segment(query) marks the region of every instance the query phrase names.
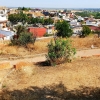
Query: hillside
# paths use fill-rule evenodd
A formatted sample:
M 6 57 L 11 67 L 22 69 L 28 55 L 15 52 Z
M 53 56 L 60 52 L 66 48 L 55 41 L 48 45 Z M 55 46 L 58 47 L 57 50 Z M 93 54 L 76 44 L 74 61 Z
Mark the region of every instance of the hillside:
M 39 62 L 35 62 L 31 59 L 27 58 L 26 60 L 22 58 L 22 60 L 18 59 L 17 60 L 11 59 L 7 60 L 7 62 L 3 63 L 1 62 L 4 60 L 1 60 L 0 65 L 0 93 L 0 100 L 99 100 L 100 94 L 100 54 L 97 54 L 99 55 L 88 57 L 82 57 L 74 58 L 74 60 L 70 63 L 66 63 L 54 66 L 47 66 L 41 59 L 40 57 L 38 60 Z M 25 56 L 38 54 L 47 52 L 47 46 L 48 42 L 52 39 L 44 39 L 46 40 L 42 40 L 36 41 L 35 45 L 30 44 L 26 47 L 10 46 L 3 42 L 0 46 L 1 58 L 17 57 L 21 57 Z M 85 38 L 71 38 L 73 46 L 79 51 L 87 50 L 91 50 L 91 45 L 94 45 L 99 51 L 100 45 L 100 39 L 95 37 L 89 37 Z M 94 51 L 97 49 L 93 49 Z M 43 62 L 41 62 L 39 60 L 40 60 Z

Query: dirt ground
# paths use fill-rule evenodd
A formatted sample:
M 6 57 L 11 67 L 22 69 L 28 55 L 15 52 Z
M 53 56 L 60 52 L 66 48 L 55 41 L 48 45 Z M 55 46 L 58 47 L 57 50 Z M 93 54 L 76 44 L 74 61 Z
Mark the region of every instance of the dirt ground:
M 27 47 L 14 46 L 10 46 L 9 47 L 8 42 L 0 43 L 0 58 L 12 56 L 17 57 L 15 56 L 19 57 L 20 56 L 33 55 L 42 53 L 46 53 L 48 49 L 47 48 L 48 43 L 52 40 L 54 39 L 52 38 L 48 38 L 50 39 L 46 38 L 48 39 L 37 40 L 34 45 L 32 44 L 28 44 Z M 93 45 L 95 47 L 100 48 L 100 38 L 98 38 L 94 36 L 90 37 L 82 38 L 70 38 L 70 39 L 72 42 L 73 47 L 74 47 L 78 50 L 87 49 L 91 49 L 91 45 Z
M 54 84 L 59 84 L 61 82 L 70 90 L 77 88 L 79 88 L 81 86 L 87 86 L 87 87 L 91 86 L 96 87 L 100 87 L 100 57 L 92 57 L 90 58 L 77 58 L 71 63 L 67 63 L 59 65 L 53 66 L 44 66 L 39 63 L 29 63 L 29 65 L 28 65 L 24 62 L 22 63 L 21 61 L 19 65 L 18 65 L 19 67 L 21 63 L 25 67 L 21 67 L 21 69 L 16 70 L 12 71 L 12 69 L 10 69 L 0 70 L 0 76 L 3 76 L 0 81 L 4 80 L 3 84 L 7 88 L 12 89 L 10 90 L 18 89 L 22 89 L 26 87 L 32 86 L 36 86 L 41 87 Z M 4 77 L 11 71 L 13 72 L 9 74 L 8 75 L 5 79 L 3 77 Z M 3 73 L 4 75 L 1 74 Z
M 100 100 L 100 50 L 98 49 L 97 53 L 95 48 L 92 52 L 88 52 L 93 55 L 90 57 L 86 57 L 87 55 L 85 51 L 83 50 L 84 51 L 82 55 L 86 54 L 85 55 L 84 57 L 80 57 L 74 58 L 74 60 L 70 63 L 66 63 L 54 66 L 49 66 L 43 65 L 43 62 L 41 64 L 39 59 L 35 62 L 31 59 L 32 60 L 28 59 L 18 60 L 14 63 L 12 60 L 13 63 L 11 64 L 16 64 L 17 65 L 12 67 L 14 68 L 0 69 L 0 88 L 1 92 L 0 96 L 0 100 Z M 93 44 L 94 46 L 99 48 L 100 46 L 100 39 L 88 38 L 88 40 L 86 39 L 76 39 L 75 37 L 73 44 L 77 49 L 77 50 L 84 49 L 91 49 L 91 45 Z M 45 40 L 40 43 L 38 40 L 37 44 L 39 44 L 34 46 L 37 48 L 32 47 L 32 45 L 30 50 L 25 52 L 24 50 L 26 50 L 24 48 L 14 49 L 15 51 L 13 53 L 20 52 L 15 50 L 20 50 L 24 53 L 21 55 L 29 54 L 33 48 L 33 50 L 37 50 L 31 54 L 36 54 L 40 52 L 42 53 L 46 52 L 46 47 L 43 47 L 43 45 L 46 46 L 48 42 Z M 10 52 L 11 54 L 11 49 L 13 50 L 14 47 L 10 48 L 8 47 L 3 51 L 8 55 L 5 55 L 5 57 L 9 57 L 8 53 Z M 1 49 L 0 50 L 3 50 L 4 45 L 1 45 Z M 96 55 L 97 56 L 94 56 L 93 52 L 94 50 Z M 8 62 L 7 67 L 10 66 Z M 80 51 L 79 50 L 79 54 L 78 57 L 80 55 Z M 2 58 L 3 57 L 2 55 L 2 51 L 1 54 Z M 73 98 L 77 98 L 78 99 L 73 99 Z M 46 59 L 42 60 L 44 61 Z M 40 44 L 40 48 L 39 46 Z
M 38 92 L 43 96 L 45 94 L 41 94 L 42 89 L 49 89 L 50 86 L 54 88 L 53 90 L 60 92 L 59 90 L 59 88 L 61 88 L 60 90 L 65 89 L 67 89 L 67 91 L 71 91 L 76 90 L 81 91 L 83 94 L 84 93 L 88 91 L 89 93 L 86 94 L 92 93 L 87 90 L 88 88 L 93 89 L 99 88 L 100 90 L 100 57 L 92 57 L 90 58 L 82 58 L 74 59 L 72 63 L 67 63 L 55 66 L 44 66 L 39 63 L 24 64 L 26 62 L 23 62 L 24 65 L 25 66 L 20 69 L 15 70 L 11 69 L 0 70 L 0 74 L 1 86 L 2 91 L 7 91 L 1 96 L 9 96 L 6 98 L 10 98 L 10 99 L 5 99 L 2 97 L 3 99 L 0 99 L 0 100 L 20 100 L 22 99 L 18 99 L 20 95 L 18 94 L 25 92 L 28 88 L 28 90 L 33 92 L 33 96 L 35 91 L 36 94 L 39 95 Z M 30 99 L 33 97 L 29 97 L 29 99 L 26 99 L 26 97 L 23 97 L 23 100 L 43 100 L 41 99 Z M 45 100 L 71 100 L 69 99 L 42 99 Z M 85 99 L 71 99 L 74 100 L 85 100 Z M 90 100 L 100 100 L 98 99 L 89 99 Z M 83 88 L 87 88 L 82 92 L 82 90 Z M 60 83 L 61 84 L 63 84 L 59 87 L 58 87 Z M 19 67 L 22 62 L 18 64 Z M 55 88 L 57 85 L 57 90 L 55 90 Z M 28 95 L 32 94 L 31 93 L 30 91 Z M 48 93 L 48 91 L 46 90 L 44 91 Z M 14 97 L 13 97 L 13 93 L 15 94 Z M 13 99 L 11 99 L 11 97 L 12 95 Z M 98 91 L 96 90 L 91 90 L 94 91 Z M 79 94 L 78 92 L 77 96 Z M 15 97 L 17 99 L 14 99 Z M 33 88 L 32 90 L 30 89 Z M 63 91 L 65 94 L 64 90 Z M 51 92 L 50 90 L 49 92 Z M 38 89 L 40 90 L 37 90 Z M 100 98 L 100 95 L 99 96 Z M 87 99 L 86 100 L 89 100 Z

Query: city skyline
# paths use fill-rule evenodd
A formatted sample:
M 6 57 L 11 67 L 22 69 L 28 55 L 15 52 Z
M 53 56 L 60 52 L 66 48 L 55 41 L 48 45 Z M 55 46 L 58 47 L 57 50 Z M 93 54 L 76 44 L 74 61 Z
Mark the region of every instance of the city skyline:
M 64 0 L 60 0 L 62 1 L 58 0 L 60 1 L 56 0 L 33 0 L 35 1 L 31 0 L 28 1 L 24 0 L 13 0 L 15 1 L 9 0 L 0 0 L 0 6 L 15 7 L 36 7 L 51 8 L 100 8 L 99 3 L 100 5 L 100 0 L 68 0 L 70 1 Z

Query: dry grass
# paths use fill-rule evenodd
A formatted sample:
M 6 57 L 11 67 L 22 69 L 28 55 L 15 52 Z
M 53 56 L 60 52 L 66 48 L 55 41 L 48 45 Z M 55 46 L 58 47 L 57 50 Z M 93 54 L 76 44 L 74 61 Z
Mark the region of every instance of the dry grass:
M 28 43 L 27 48 L 15 46 L 9 46 L 5 44 L 1 44 L 0 47 L 1 45 L 0 50 L 0 54 L 4 54 L 2 55 L 6 54 L 7 56 L 7 54 L 12 55 L 20 56 L 34 54 L 44 53 L 47 52 L 47 45 L 50 41 L 52 39 L 46 39 L 44 40 L 40 40 L 36 41 L 34 45 L 33 44 L 29 44 Z M 100 47 L 100 39 L 94 36 L 90 37 L 82 38 L 71 38 L 72 42 L 72 45 L 77 49 L 82 49 L 91 48 L 91 45 L 94 45 L 96 47 Z
M 23 56 L 33 54 L 45 53 L 47 50 L 47 46 L 48 42 L 52 39 L 44 39 L 46 40 L 42 40 L 36 41 L 34 45 L 32 44 L 28 44 L 27 47 L 11 46 L 8 46 L 8 44 L 5 44 L 1 43 L 0 46 L 0 53 L 1 55 L 5 55 L 9 54 L 10 55 L 22 56 L 25 55 Z
M 37 41 L 34 45 L 34 51 L 38 53 L 38 52 L 43 53 L 43 52 L 47 52 L 47 45 L 49 41 L 48 42 L 42 41 Z
M 5 63 L 0 63 L 0 70 L 5 69 L 11 68 L 12 67 L 9 62 L 3 62 Z
M 98 47 L 100 48 L 100 39 L 98 38 L 91 37 L 93 38 L 89 37 L 87 38 L 73 38 L 71 39 L 72 41 L 73 46 L 78 49 L 91 48 L 91 45 L 95 45 L 93 46 Z
M 7 92 L 3 92 L 5 93 L 1 95 L 3 96 L 8 98 L 2 100 L 22 100 L 20 99 L 27 100 L 43 100 L 40 98 L 48 98 L 49 95 L 51 99 L 50 100 L 67 100 L 63 98 L 65 97 L 69 97 L 69 98 L 73 97 L 73 99 L 71 100 L 86 100 L 83 98 L 88 96 L 91 97 L 91 95 L 98 97 L 100 96 L 99 94 L 100 88 L 100 57 L 94 57 L 92 58 L 84 58 L 76 59 L 71 63 L 67 63 L 59 65 L 55 66 L 57 67 L 52 67 L 44 66 L 46 67 L 41 66 L 41 67 L 37 65 L 32 65 L 34 66 L 33 69 L 29 69 L 26 73 L 24 68 L 28 69 L 26 67 L 22 67 L 22 69 L 20 70 L 15 71 L 6 78 L 3 84 L 3 90 L 11 90 Z M 21 66 L 25 64 L 25 62 L 21 62 L 17 64 L 17 65 Z M 26 74 L 29 73 L 35 71 L 33 70 L 37 70 L 35 74 Z M 56 96 L 64 99 L 54 99 Z M 74 99 L 75 97 L 79 98 L 79 97 L 84 99 Z M 100 100 L 98 99 L 91 99 L 91 98 L 88 100 Z M 74 96 L 69 93 L 76 93 Z M 21 94 L 23 98 L 19 99 L 19 98 Z M 46 95 L 46 97 L 44 97 L 42 96 Z M 14 96 L 11 94 L 15 94 Z M 50 99 L 47 99 L 45 100 L 49 100 Z M 50 95 L 47 94 L 50 93 Z M 61 96 L 61 97 L 58 96 L 62 95 Z M 51 98 L 52 96 L 53 98 L 53 99 Z M 23 94 L 28 94 L 26 95 Z M 32 96 L 31 94 L 32 92 Z M 25 89 L 26 88 L 28 89 Z M 75 91 L 72 91 L 73 90 Z M 71 91 L 73 92 L 70 92 Z M 92 93 L 94 94 L 91 94 Z M 17 99 L 14 99 L 15 98 Z
M 14 71 L 9 75 L 7 76 L 3 82 L 2 86 L 2 90 L 6 90 L 7 91 L 3 91 L 0 97 L 0 100 L 99 100 L 100 94 L 99 95 L 100 89 L 100 56 L 92 56 L 94 57 L 86 58 L 78 58 L 72 61 L 72 63 L 66 63 L 58 65 L 54 67 L 54 66 L 48 67 L 50 66 L 40 66 L 40 65 L 27 62 L 18 62 L 16 65 L 16 69 L 18 69 Z M 11 47 L 4 45 L 3 44 L 1 49 L 0 47 L 0 50 L 4 50 L 6 54 L 9 53 L 13 54 L 16 53 L 16 55 L 24 55 L 31 54 L 42 53 L 47 51 L 47 47 L 46 46 L 50 40 L 49 38 L 49 40 L 45 40 L 37 41 L 36 42 L 34 46 L 30 44 L 29 43 L 28 48 L 18 47 Z M 78 49 L 90 48 L 92 44 L 97 47 L 100 47 L 100 39 L 91 37 L 87 37 L 89 38 L 71 38 L 74 47 L 75 47 Z M 0 79 L 1 81 L 3 78 L 10 70 L 6 69 L 7 70 L 0 70 L 0 75 L 2 76 Z M 86 98 L 88 97 L 91 99 L 84 99 L 84 98 Z M 83 99 L 80 99 L 78 98 L 83 98 Z M 15 50 L 14 52 L 12 51 Z M 77 94 L 72 94 L 75 93 Z M 68 98 L 70 99 L 65 99 Z M 78 99 L 74 99 L 75 98 L 76 98 Z M 98 99 L 93 99 L 96 98 Z M 92 98 L 91 96 L 92 94 Z
M 26 81 L 26 84 L 25 85 L 29 86 L 33 85 L 31 86 L 36 86 L 41 87 L 53 84 L 53 83 L 58 84 L 60 83 L 58 82 L 62 82 L 68 89 L 72 89 L 79 88 L 81 86 L 87 86 L 87 87 L 91 86 L 96 87 L 100 87 L 100 65 L 99 60 L 100 62 L 100 57 L 95 57 L 91 58 L 82 58 L 74 60 L 72 63 L 67 63 L 59 65 L 58 65 L 55 67 L 48 67 L 44 66 L 46 67 L 41 66 L 41 67 L 37 65 L 32 65 L 31 63 L 21 62 L 20 62 L 16 64 L 17 68 L 18 71 L 16 72 L 20 72 L 23 73 L 23 71 L 25 76 L 25 73 L 29 73 L 28 74 L 35 70 L 37 72 L 29 78 L 28 79 L 24 78 L 21 78 L 21 76 L 17 74 L 17 76 L 13 72 L 13 75 L 9 77 L 8 78 L 9 81 L 12 81 L 10 84 L 13 84 L 13 81 L 16 80 L 19 78 L 16 79 L 16 77 L 18 77 L 19 76 L 21 81 Z M 22 85 L 24 85 L 20 83 L 20 86 L 15 89 L 21 88 L 19 87 Z M 9 87 L 11 88 L 15 88 L 14 85 L 13 87 Z M 13 80 L 12 79 L 11 77 L 13 77 Z

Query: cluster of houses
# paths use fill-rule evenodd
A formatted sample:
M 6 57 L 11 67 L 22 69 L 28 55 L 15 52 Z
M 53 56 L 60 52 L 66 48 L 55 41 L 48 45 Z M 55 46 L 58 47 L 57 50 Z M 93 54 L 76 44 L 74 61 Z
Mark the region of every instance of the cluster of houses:
M 11 40 L 13 36 L 15 33 L 8 28 L 10 27 L 7 27 L 8 18 L 7 9 L 6 7 L 0 7 L 0 40 Z
M 89 18 L 87 17 L 83 18 L 80 16 L 75 15 L 75 11 L 67 12 L 63 10 L 60 11 L 56 10 L 47 10 L 35 9 L 31 9 L 33 10 L 26 11 L 23 13 L 29 14 L 33 15 L 31 16 L 35 18 L 38 17 L 45 18 L 49 18 L 50 15 L 51 17 L 54 21 L 54 23 L 58 21 L 58 20 L 62 20 L 62 19 L 68 22 L 69 22 L 70 25 L 73 31 L 73 35 L 81 34 L 82 29 L 82 25 L 86 25 L 88 25 L 92 31 L 99 31 L 100 29 L 100 20 L 98 19 L 94 19 L 93 17 Z M 17 9 L 9 9 L 5 7 L 0 7 L 0 40 L 11 40 L 16 33 L 12 31 L 11 30 L 7 25 L 8 21 L 9 23 L 8 18 L 8 14 L 11 14 L 18 13 Z M 43 37 L 46 33 L 49 34 L 55 34 L 56 30 L 55 29 L 54 24 L 50 25 L 41 25 L 38 23 L 35 25 L 33 25 L 28 27 L 28 31 L 32 33 L 38 37 Z M 82 24 L 82 20 L 84 23 Z

